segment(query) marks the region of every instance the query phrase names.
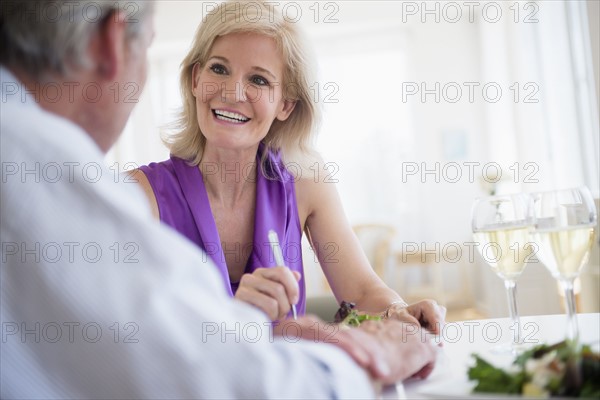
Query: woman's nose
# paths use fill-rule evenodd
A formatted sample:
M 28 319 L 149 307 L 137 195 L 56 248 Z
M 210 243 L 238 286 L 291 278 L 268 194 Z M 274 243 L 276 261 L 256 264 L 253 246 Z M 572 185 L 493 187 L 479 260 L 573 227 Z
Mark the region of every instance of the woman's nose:
M 225 103 L 233 103 L 246 102 L 247 98 L 245 91 L 245 86 L 242 80 L 233 77 L 222 83 L 221 88 L 221 101 Z

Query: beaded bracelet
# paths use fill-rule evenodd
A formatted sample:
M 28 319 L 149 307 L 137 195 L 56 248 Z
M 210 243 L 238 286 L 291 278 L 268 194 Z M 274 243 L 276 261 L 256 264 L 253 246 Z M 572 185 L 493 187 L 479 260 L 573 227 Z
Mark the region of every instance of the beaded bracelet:
M 382 318 L 385 319 L 389 318 L 389 313 L 392 307 L 393 306 L 397 304 L 401 305 L 402 308 L 405 308 L 409 306 L 405 301 L 401 300 L 397 301 L 395 301 L 389 304 L 385 311 L 382 314 Z

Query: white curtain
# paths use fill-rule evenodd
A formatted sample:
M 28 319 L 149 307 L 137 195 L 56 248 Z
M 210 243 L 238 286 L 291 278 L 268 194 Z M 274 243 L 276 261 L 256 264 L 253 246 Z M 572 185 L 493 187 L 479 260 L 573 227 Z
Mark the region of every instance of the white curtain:
M 502 106 L 495 104 L 486 104 L 486 119 L 489 153 L 491 158 L 501 160 L 507 165 L 519 164 L 519 177 L 515 174 L 505 186 L 505 190 L 535 190 L 570 187 L 585 184 L 598 196 L 599 173 L 598 154 L 599 143 L 598 112 L 590 44 L 589 30 L 585 2 L 574 1 L 509 2 L 520 6 L 522 20 L 527 15 L 533 15 L 529 23 L 517 23 L 507 18 L 499 24 L 481 24 L 483 71 L 484 77 L 500 76 L 508 84 L 518 83 L 518 90 L 511 91 L 511 102 Z M 504 12 L 512 13 L 507 3 Z

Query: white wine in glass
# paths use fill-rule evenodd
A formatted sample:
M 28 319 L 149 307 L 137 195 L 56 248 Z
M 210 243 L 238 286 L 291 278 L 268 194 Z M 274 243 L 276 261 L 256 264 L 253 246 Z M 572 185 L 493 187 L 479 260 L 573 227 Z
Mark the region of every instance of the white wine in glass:
M 528 244 L 531 226 L 503 228 L 499 226 L 488 228 L 491 230 L 483 230 L 474 232 L 474 236 L 479 252 L 495 273 L 504 280 L 514 280 L 520 276 L 533 252 L 531 248 Z
M 480 198 L 475 201 L 472 211 L 472 228 L 477 247 L 482 257 L 497 275 L 504 280 L 508 301 L 510 317 L 512 321 L 513 339 L 511 343 L 498 345 L 493 350 L 500 353 L 517 352 L 522 348 L 522 341 L 520 321 L 516 301 L 516 280 L 522 273 L 533 252 L 533 248 L 530 243 L 530 231 L 533 226 L 533 214 L 531 198 L 524 194 L 512 194 L 514 195 L 495 196 Z
M 595 235 L 594 229 L 597 222 L 597 215 L 591 192 L 585 187 L 537 193 L 531 194 L 534 202 L 535 229 L 532 233 L 532 237 L 539 247 L 538 258 L 560 283 L 565 293 L 567 320 L 567 338 L 574 342 L 578 341 L 579 335 L 576 317 L 576 308 L 573 288 L 574 282 L 581 270 L 587 263 Z

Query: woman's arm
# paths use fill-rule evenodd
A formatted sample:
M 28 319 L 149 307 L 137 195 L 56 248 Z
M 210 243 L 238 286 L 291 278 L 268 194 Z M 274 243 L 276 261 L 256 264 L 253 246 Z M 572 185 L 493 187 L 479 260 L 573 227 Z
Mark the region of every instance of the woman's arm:
M 318 257 L 320 264 L 338 302 L 343 300 L 354 302 L 359 310 L 371 313 L 384 313 L 390 317 L 418 324 L 438 334 L 445 320 L 445 309 L 432 300 L 423 300 L 407 307 L 399 295 L 385 284 L 373 270 L 364 252 L 346 217 L 336 188 L 333 183 L 316 181 L 309 178 L 296 180 L 296 193 L 301 223 L 304 223 L 304 229 Z
M 372 313 L 383 313 L 392 302 L 401 301 L 400 296 L 388 287 L 377 275 L 373 270 L 363 250 L 346 217 L 335 184 L 321 181 L 316 182 L 310 178 L 306 178 L 296 181 L 296 192 L 301 222 L 304 222 L 304 229 L 318 257 L 320 264 L 338 302 L 343 300 L 354 302 L 360 310 Z
M 158 206 L 154 192 L 149 181 L 144 173 L 139 169 L 135 169 L 125 173 L 129 179 L 137 181 L 146 196 L 147 197 L 152 214 L 157 220 L 160 219 L 159 211 Z

